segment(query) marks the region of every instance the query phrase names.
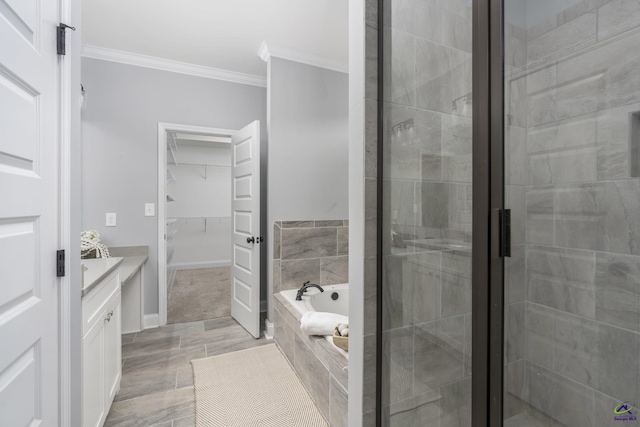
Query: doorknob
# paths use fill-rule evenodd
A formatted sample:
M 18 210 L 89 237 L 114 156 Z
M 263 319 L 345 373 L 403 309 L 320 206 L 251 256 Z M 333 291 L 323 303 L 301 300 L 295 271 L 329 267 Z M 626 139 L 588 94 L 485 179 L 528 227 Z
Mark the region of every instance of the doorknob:
M 252 235 L 252 237 L 247 237 L 247 243 L 255 243 L 255 239 Z

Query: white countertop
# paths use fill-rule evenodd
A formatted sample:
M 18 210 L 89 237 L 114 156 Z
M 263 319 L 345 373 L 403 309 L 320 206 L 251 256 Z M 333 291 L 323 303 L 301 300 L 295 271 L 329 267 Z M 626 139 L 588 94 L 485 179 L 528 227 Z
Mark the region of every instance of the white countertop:
M 140 255 L 136 256 L 125 256 L 123 261 L 120 267 L 120 279 L 122 284 L 125 284 L 142 266 L 148 259 L 148 255 Z
M 120 267 L 120 278 L 121 286 L 127 282 L 142 266 L 148 259 L 148 255 L 131 256 L 91 259 L 83 259 L 82 264 L 87 268 L 82 270 L 84 275 L 82 294 L 84 296 L 99 282 L 117 267 Z
M 120 257 L 114 257 L 110 258 L 84 259 L 80 262 L 87 268 L 83 270 L 83 283 L 82 296 L 84 296 L 104 278 L 122 263 L 124 258 Z

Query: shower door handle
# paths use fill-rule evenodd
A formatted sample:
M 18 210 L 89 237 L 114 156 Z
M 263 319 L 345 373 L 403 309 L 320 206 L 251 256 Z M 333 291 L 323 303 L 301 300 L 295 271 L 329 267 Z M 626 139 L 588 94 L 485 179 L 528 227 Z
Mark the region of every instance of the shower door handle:
M 511 257 L 511 209 L 491 209 L 491 231 L 492 235 L 491 242 L 491 257 L 496 258 Z

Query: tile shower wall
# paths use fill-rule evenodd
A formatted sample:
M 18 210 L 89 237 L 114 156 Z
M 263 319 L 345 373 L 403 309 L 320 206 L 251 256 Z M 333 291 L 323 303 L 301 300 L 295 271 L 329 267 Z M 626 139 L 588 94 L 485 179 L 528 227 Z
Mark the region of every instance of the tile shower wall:
M 281 290 L 298 289 L 306 280 L 321 285 L 327 285 L 348 283 L 348 220 L 314 220 L 309 221 L 274 221 L 274 230 L 273 292 L 277 295 Z
M 507 95 L 507 201 L 514 219 L 514 256 L 507 262 L 506 313 L 507 410 L 513 415 L 526 407 L 564 424 L 599 427 L 613 424 L 612 408 L 620 401 L 637 401 L 640 389 L 640 179 L 630 155 L 638 148 L 630 146 L 630 114 L 640 111 L 640 56 L 637 47 L 640 42 L 640 8 L 636 2 L 621 0 L 584 0 L 538 24 L 525 28 L 507 25 L 506 85 Z
M 469 426 L 471 414 L 471 369 L 471 247 L 472 161 L 471 6 L 460 0 L 385 0 L 384 90 L 383 249 L 383 360 L 382 379 L 383 425 Z

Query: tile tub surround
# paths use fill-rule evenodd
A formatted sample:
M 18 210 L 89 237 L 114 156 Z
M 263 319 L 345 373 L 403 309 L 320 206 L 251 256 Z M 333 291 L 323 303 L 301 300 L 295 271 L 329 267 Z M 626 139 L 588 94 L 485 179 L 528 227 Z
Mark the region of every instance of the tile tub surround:
M 341 284 L 339 285 L 331 285 L 323 286 L 324 292 L 322 293 L 318 290 L 314 288 L 308 289 L 301 301 L 295 301 L 297 290 L 286 290 L 281 292 L 279 296 L 284 298 L 287 303 L 287 307 L 298 311 L 296 317 L 301 316 L 310 311 L 320 311 L 340 314 L 348 317 L 348 307 L 349 289 L 348 284 Z M 325 336 L 326 340 L 348 359 L 348 353 L 334 345 L 332 336 Z M 317 298 L 324 300 L 324 309 L 319 309 L 313 306 L 318 304 Z M 332 301 L 331 297 L 334 292 L 339 296 L 337 301 Z
M 277 295 L 281 290 L 298 289 L 306 280 L 321 285 L 328 285 L 348 283 L 348 220 L 311 220 L 309 221 L 274 221 L 274 230 L 273 292 Z
M 347 427 L 348 377 L 348 360 L 341 352 L 323 337 L 309 336 L 302 334 L 299 323 L 301 316 L 300 312 L 295 308 L 280 294 L 275 294 L 274 299 L 275 326 L 274 339 L 292 365 L 318 407 L 332 427 Z

